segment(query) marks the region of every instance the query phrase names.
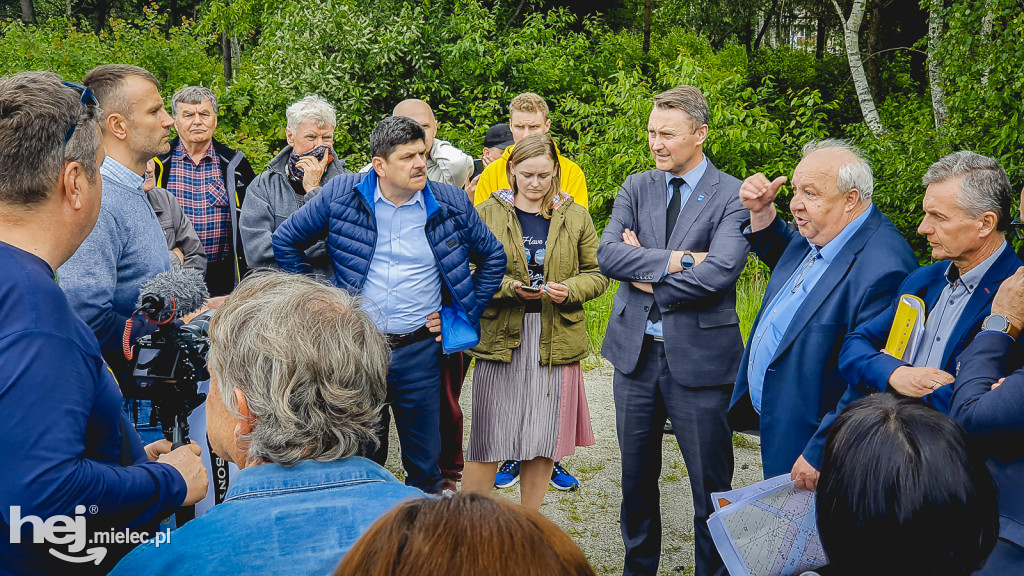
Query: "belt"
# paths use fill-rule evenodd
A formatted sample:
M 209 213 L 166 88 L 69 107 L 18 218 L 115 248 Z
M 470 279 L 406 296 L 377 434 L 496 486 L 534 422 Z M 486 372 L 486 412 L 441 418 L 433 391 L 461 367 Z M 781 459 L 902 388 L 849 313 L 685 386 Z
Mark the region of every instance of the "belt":
M 661 342 L 663 343 L 665 338 L 661 337 L 653 336 L 649 334 L 645 334 L 644 339 L 645 337 L 645 341 Z
M 410 345 L 416 342 L 424 340 L 435 335 L 424 325 L 413 332 L 401 334 L 387 334 L 385 335 L 391 348 L 395 349 Z

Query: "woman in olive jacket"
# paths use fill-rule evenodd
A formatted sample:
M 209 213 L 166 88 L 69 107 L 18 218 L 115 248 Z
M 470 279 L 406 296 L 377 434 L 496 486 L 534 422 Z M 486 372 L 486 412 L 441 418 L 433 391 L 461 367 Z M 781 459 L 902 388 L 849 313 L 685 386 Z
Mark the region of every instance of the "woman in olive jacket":
M 575 447 L 594 444 L 580 362 L 590 354 L 583 303 L 602 294 L 610 281 L 599 273 L 596 253 L 599 241 L 589 212 L 560 190 L 556 147 L 548 135 L 533 135 L 518 142 L 509 159 L 508 174 L 512 188 L 495 192 L 476 208 L 481 217 L 505 248 L 508 264 L 501 286 L 481 318 L 481 343 L 469 352 L 477 359 L 473 380 L 473 416 L 462 489 L 486 493 L 492 488 L 500 461 L 521 460 L 521 504 L 536 510 L 540 508 L 555 461 L 574 452 Z

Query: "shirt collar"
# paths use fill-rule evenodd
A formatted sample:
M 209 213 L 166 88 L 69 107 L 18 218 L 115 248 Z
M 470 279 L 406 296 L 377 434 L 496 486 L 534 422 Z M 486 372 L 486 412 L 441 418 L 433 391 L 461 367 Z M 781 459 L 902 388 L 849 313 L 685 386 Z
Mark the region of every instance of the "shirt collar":
M 395 204 L 383 196 L 380 186 L 379 179 L 378 180 L 375 188 L 373 200 L 375 204 L 383 202 L 394 207 Z M 418 190 L 413 196 L 411 200 L 403 205 L 420 204 L 425 210 L 426 206 L 423 197 L 423 190 Z
M 178 144 L 173 152 L 178 157 L 183 159 L 187 157 L 195 164 L 197 165 L 207 158 L 213 160 L 217 159 L 212 140 L 205 151 L 196 158 L 189 156 L 183 142 L 179 140 Z
M 686 173 L 682 175 L 683 180 L 685 181 L 691 191 L 695 189 L 697 184 L 703 176 L 706 171 L 708 164 L 707 157 L 702 155 L 702 161 L 695 167 Z M 664 172 L 667 186 L 671 187 L 671 179 L 678 177 L 669 172 Z
M 947 282 L 951 287 L 955 287 L 958 281 L 962 282 L 968 293 L 972 293 L 977 286 L 994 263 L 1006 248 L 1009 244 L 1004 240 L 1001 246 L 982 262 L 961 276 L 954 263 L 951 261 L 945 273 L 945 277 Z
M 142 192 L 142 186 L 144 182 L 144 176 L 135 173 L 111 157 L 106 156 L 100 169 L 101 175 L 113 180 L 128 188 Z
M 812 250 L 817 251 L 826 263 L 830 263 L 838 255 L 849 240 L 863 225 L 872 210 L 872 205 L 862 213 L 862 214 L 849 223 L 841 230 L 839 234 L 824 246 L 819 248 L 808 240 Z

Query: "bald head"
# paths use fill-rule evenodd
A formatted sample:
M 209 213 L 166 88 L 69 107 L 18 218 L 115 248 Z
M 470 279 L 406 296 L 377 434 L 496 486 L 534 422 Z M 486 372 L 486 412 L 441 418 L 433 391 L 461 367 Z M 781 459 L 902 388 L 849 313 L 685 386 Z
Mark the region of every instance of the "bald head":
M 430 157 L 430 153 L 437 130 L 437 122 L 429 104 L 422 100 L 418 99 L 406 99 L 396 105 L 393 111 L 393 116 L 402 116 L 410 118 L 417 122 L 423 129 L 425 133 L 425 142 L 428 158 Z

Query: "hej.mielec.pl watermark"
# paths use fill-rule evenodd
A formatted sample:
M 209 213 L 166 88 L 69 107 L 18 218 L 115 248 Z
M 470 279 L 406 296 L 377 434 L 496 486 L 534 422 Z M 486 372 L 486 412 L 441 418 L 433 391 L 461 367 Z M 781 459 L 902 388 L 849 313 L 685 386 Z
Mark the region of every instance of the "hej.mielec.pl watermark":
M 50 544 L 49 553 L 57 558 L 68 562 L 79 563 L 93 562 L 98 566 L 107 555 L 107 548 L 101 545 L 120 544 L 140 544 L 152 541 L 157 547 L 170 542 L 171 531 L 168 529 L 151 534 L 145 531 L 136 531 L 128 529 L 101 531 L 93 532 L 91 538 L 87 535 L 86 522 L 86 505 L 77 505 L 74 510 L 75 516 L 56 515 L 45 519 L 33 515 L 21 516 L 21 506 L 10 506 L 10 543 L 15 544 L 22 543 L 22 528 L 30 525 L 32 533 L 32 542 L 38 544 Z M 97 506 L 89 506 L 88 513 L 93 514 L 98 512 Z M 60 551 L 54 547 L 61 547 Z

